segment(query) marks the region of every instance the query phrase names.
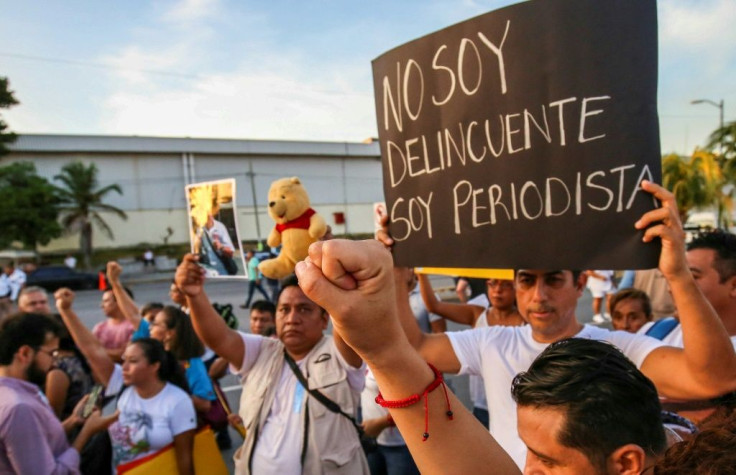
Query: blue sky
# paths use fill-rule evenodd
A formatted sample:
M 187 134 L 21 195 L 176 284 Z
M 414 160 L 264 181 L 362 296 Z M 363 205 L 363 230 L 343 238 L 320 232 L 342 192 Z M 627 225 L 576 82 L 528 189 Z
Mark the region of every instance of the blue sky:
M 240 0 L 154 0 L 150 1 L 70 0 L 62 1 L 0 0 L 0 76 L 8 76 L 21 105 L 2 113 L 14 131 L 22 133 L 53 133 L 356 141 L 377 135 L 370 61 L 395 46 L 479 14 L 517 2 L 496 0 L 382 0 L 366 1 L 344 0 L 262 1 Z M 691 99 L 725 100 L 725 121 L 736 119 L 736 3 L 732 0 L 662 0 L 658 1 L 660 49 L 659 105 L 662 152 L 688 153 L 705 142 L 709 133 L 718 126 L 718 108 L 706 104 L 690 105 Z

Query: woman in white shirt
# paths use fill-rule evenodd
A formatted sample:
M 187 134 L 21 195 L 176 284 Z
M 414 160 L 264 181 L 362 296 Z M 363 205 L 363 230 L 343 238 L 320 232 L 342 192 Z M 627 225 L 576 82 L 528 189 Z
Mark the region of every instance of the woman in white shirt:
M 55 294 L 57 307 L 73 338 L 86 358 L 97 380 L 106 386 L 106 396 L 117 396 L 118 420 L 109 429 L 113 450 L 113 463 L 116 467 L 151 454 L 173 443 L 177 462 L 178 474 L 194 474 L 192 449 L 197 422 L 193 403 L 187 392 L 187 383 L 181 367 L 174 356 L 165 351 L 161 342 L 148 338 L 139 339 L 127 346 L 123 355 L 123 365 L 116 364 L 109 358 L 104 347 L 81 322 L 71 307 L 75 295 L 68 289 L 61 289 Z

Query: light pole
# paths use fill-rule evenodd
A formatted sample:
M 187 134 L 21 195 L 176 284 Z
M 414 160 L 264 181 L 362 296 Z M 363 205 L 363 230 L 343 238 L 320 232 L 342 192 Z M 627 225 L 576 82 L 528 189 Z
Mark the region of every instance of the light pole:
M 709 99 L 698 99 L 696 100 L 692 100 L 691 103 L 693 105 L 700 104 L 704 103 L 712 105 L 720 109 L 720 126 L 719 131 L 723 133 L 724 123 L 724 101 L 722 98 L 719 103 Z M 719 145 L 721 156 L 724 153 L 722 137 L 719 141 Z
M 709 99 L 698 99 L 690 101 L 693 105 L 705 103 L 715 106 L 720 109 L 720 126 L 719 131 L 721 134 L 719 142 L 719 149 L 720 155 L 718 162 L 721 167 L 723 166 L 724 154 L 723 136 L 724 130 L 724 101 L 722 98 L 719 103 Z M 720 228 L 724 210 L 723 202 L 718 197 L 717 210 L 718 210 L 717 217 L 717 226 Z M 729 227 L 724 222 L 724 228 Z

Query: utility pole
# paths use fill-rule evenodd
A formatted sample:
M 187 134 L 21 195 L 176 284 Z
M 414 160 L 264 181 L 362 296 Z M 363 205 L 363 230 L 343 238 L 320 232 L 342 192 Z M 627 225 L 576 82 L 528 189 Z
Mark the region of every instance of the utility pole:
M 261 238 L 261 234 L 259 218 L 258 209 L 257 199 L 255 185 L 254 174 L 252 165 L 252 161 L 249 161 L 249 169 L 246 173 L 250 180 L 251 190 L 252 192 L 253 208 L 255 219 L 257 238 L 260 244 Z

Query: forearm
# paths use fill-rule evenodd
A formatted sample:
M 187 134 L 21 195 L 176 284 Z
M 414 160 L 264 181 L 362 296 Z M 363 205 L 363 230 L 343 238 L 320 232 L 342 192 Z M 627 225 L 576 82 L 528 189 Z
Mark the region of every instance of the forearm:
M 83 426 L 81 431 L 77 436 L 72 445 L 72 447 L 81 453 L 83 448 L 94 434 L 87 427 Z
M 668 279 L 674 302 L 676 306 L 682 327 L 685 360 L 688 370 L 694 379 L 719 393 L 736 390 L 736 356 L 730 337 L 715 311 L 696 285 L 689 271 L 683 271 L 673 278 Z
M 447 408 L 443 388 L 439 387 L 428 394 L 429 439 L 422 441 L 422 435 L 425 429 L 425 419 L 424 400 L 420 399 L 417 403 L 405 408 L 390 409 L 390 413 L 406 442 L 421 473 L 446 473 L 448 460 L 452 460 L 453 471 L 460 473 L 483 473 L 493 466 L 496 473 L 518 473 L 518 468 L 482 425 L 476 421 L 449 389 L 448 395 L 453 416 L 452 421 L 446 416 Z M 429 367 L 416 352 L 406 342 L 395 345 L 390 365 L 376 366 L 369 362 L 385 400 L 400 400 L 415 394 L 421 395 L 434 377 Z
M 409 302 L 409 290 L 401 274 L 402 270 L 398 269 L 394 269 L 394 283 L 396 299 L 396 305 L 399 319 L 402 328 L 411 345 L 415 348 L 419 348 L 424 339 L 424 335 L 419 326 L 414 315 Z
M 208 412 L 211 408 L 211 401 L 201 398 L 197 396 L 191 396 L 194 407 L 196 412 L 204 414 Z
M 62 426 L 68 437 L 72 432 L 79 424 L 79 419 L 74 415 L 73 415 L 62 421 Z
M 59 309 L 60 314 L 69 332 L 77 346 L 87 360 L 96 378 L 101 384 L 106 385 L 112 372 L 114 365 L 107 352 L 100 342 L 94 335 L 79 319 L 75 312 L 71 308 L 67 309 Z
M 175 436 L 174 441 L 175 454 L 176 458 L 178 472 L 177 473 L 181 475 L 194 475 L 193 456 L 194 429 L 186 433 Z
M 109 279 L 116 300 L 124 316 L 133 326 L 137 330 L 140 324 L 141 318 L 139 308 L 125 290 L 118 277 L 114 279 Z

